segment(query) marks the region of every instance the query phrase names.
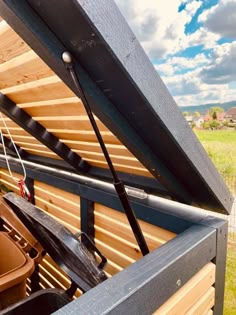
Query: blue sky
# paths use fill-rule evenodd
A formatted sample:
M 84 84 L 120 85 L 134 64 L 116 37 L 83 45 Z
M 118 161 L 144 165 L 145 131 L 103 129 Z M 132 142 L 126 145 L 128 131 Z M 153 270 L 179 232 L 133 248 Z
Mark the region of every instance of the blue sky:
M 115 1 L 148 55 L 157 71 L 170 90 L 178 105 L 182 106 L 224 102 L 236 100 L 236 0 L 115 0 Z

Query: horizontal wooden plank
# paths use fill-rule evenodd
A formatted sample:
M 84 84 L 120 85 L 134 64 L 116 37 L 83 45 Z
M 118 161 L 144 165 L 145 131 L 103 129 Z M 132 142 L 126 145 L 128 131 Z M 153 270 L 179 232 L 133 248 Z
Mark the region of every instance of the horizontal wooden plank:
M 26 103 L 38 101 L 43 101 L 53 99 L 70 97 L 74 96 L 73 92 L 56 76 L 53 76 L 45 78 L 39 80 L 27 83 L 4 89 L 2 91 L 3 94 L 8 96 L 11 100 L 18 104 L 21 103 Z
M 12 30 L 5 21 L 1 21 L 0 24 L 0 63 L 3 63 L 15 57 L 20 55 L 29 50 L 30 50 L 29 46 Z
M 95 238 L 100 241 L 115 249 L 121 253 L 132 259 L 136 261 L 142 257 L 142 255 L 138 246 L 134 243 L 128 242 L 127 240 L 123 239 L 116 235 L 99 227 L 95 225 Z
M 210 309 L 214 306 L 215 296 L 215 289 L 214 287 L 210 287 L 209 289 L 197 302 L 189 311 L 187 311 L 186 315 L 201 315 L 206 313 L 206 310 L 212 310 Z
M 98 141 L 93 130 L 81 130 L 79 127 L 78 130 L 72 130 L 54 129 L 50 129 L 49 127 L 48 131 L 49 131 L 56 135 L 59 139 L 64 140 L 81 141 L 94 142 Z M 108 131 L 101 131 L 101 134 L 103 139 L 106 143 L 115 144 L 121 144 L 119 140 L 110 132 Z
M 44 117 L 45 116 L 51 117 L 55 116 L 55 112 L 58 116 L 69 116 L 67 115 L 73 116 L 86 115 L 86 112 L 82 103 L 80 99 L 76 97 L 71 97 L 67 98 L 59 99 L 43 101 L 18 104 L 18 106 L 26 111 L 30 116 L 35 117 L 39 116 Z
M 31 50 L 30 50 L 4 63 L 0 64 L 0 89 L 3 89 L 14 86 L 51 76 L 54 74 L 52 70 Z
M 78 130 L 76 129 L 85 130 L 92 130 L 92 127 L 89 120 L 88 116 L 56 116 L 56 115 L 52 117 L 33 117 L 33 119 L 37 121 L 46 128 L 49 129 L 60 129 L 58 128 L 69 130 Z M 96 122 L 99 128 L 99 130 L 103 131 L 107 131 L 108 130 L 96 117 Z
M 14 133 L 12 135 L 11 133 L 13 140 L 14 138 L 15 143 L 21 142 L 22 143 L 29 143 L 41 145 L 41 143 L 33 137 L 29 135 L 18 135 Z M 5 137 L 9 137 L 7 133 L 3 133 L 3 134 Z
M 65 223 L 69 224 L 79 231 L 80 228 L 80 217 L 78 216 L 73 215 L 73 214 L 68 212 L 63 209 L 48 202 L 40 198 L 35 195 L 35 203 L 36 207 L 38 207 L 48 213 L 59 219 Z
M 105 230 L 114 234 L 131 243 L 136 244 L 136 241 L 130 226 L 129 224 L 125 224 L 119 221 L 100 214 L 95 211 L 95 225 Z M 157 248 L 162 245 L 167 241 L 160 239 L 159 239 L 149 235 L 149 234 L 144 233 L 144 236 L 147 243 L 150 251 L 151 251 Z
M 53 187 L 36 181 L 34 187 L 35 191 L 35 195 L 48 203 L 61 208 L 77 217 L 80 217 L 80 197 L 66 192 L 62 190 Z
M 176 236 L 176 234 L 164 229 L 152 225 L 143 221 L 139 220 L 139 223 L 144 233 L 148 238 L 152 239 L 158 243 L 159 242 L 165 242 L 170 240 Z M 95 213 L 102 215 L 113 220 L 122 224 L 126 225 L 127 228 L 129 228 L 129 223 L 125 214 L 107 207 L 99 204 L 95 203 Z
M 44 152 L 43 150 L 39 150 L 27 147 L 20 147 L 23 149 L 27 152 L 35 155 L 48 157 L 57 159 L 61 160 L 61 158 L 57 155 L 49 150 L 44 149 Z
M 101 145 L 97 142 L 76 141 L 69 140 L 63 140 L 64 143 L 68 145 L 71 149 L 86 151 L 90 151 L 95 152 L 102 153 L 100 146 Z M 112 144 L 105 142 L 106 146 L 109 153 L 109 154 L 114 155 L 118 155 L 122 156 L 133 157 L 133 155 L 127 150 L 125 146 L 117 144 Z
M 113 164 L 116 170 L 119 171 L 127 173 L 139 175 L 149 177 L 153 177 L 146 169 L 137 167 L 134 167 L 128 164 L 127 165 L 123 165 L 119 163 L 117 163 L 113 161 Z M 107 163 L 102 161 L 99 161 L 95 159 L 85 158 L 86 161 L 93 166 L 104 168 L 108 168 Z
M 113 262 L 108 259 L 107 262 L 107 264 L 105 268 L 106 273 L 107 273 L 112 276 L 121 271 L 123 268 L 119 266 Z
M 215 281 L 215 266 L 213 263 L 209 263 L 204 267 L 190 280 L 180 289 L 165 303 L 153 314 L 157 315 L 161 315 L 166 314 L 164 315 L 184 314 L 194 306 L 199 300 L 209 289 L 213 285 Z M 208 311 L 206 308 L 206 312 Z
M 60 277 L 56 278 L 41 264 L 40 267 L 40 275 L 42 275 L 54 288 L 58 288 L 64 290 L 66 290 L 68 286 L 66 288 L 60 281 Z

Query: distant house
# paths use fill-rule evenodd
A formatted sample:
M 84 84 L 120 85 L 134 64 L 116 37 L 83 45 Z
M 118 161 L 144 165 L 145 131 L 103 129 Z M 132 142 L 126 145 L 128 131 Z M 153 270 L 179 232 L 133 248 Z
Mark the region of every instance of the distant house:
M 191 125 L 193 121 L 193 116 L 192 115 L 189 115 L 185 116 L 185 118 L 189 125 Z
M 193 118 L 193 122 L 194 122 L 196 127 L 199 128 L 201 128 L 202 125 L 204 121 L 205 120 L 201 117 L 195 117 Z
M 212 116 L 209 115 L 209 114 L 205 114 L 207 115 L 202 116 L 202 119 L 205 121 L 203 122 L 208 122 L 212 120 Z
M 225 115 L 225 119 L 226 119 L 232 122 L 236 122 L 236 107 L 232 107 L 234 108 L 231 108 L 227 111 Z

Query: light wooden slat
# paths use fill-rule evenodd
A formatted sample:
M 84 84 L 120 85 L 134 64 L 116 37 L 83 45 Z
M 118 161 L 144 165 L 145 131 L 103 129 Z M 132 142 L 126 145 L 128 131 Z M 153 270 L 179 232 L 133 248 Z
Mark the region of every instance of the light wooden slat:
M 42 189 L 41 183 L 37 182 L 36 182 L 34 187 L 35 193 L 36 196 L 45 201 L 48 203 L 61 208 L 68 212 L 69 212 L 77 217 L 80 217 L 80 197 L 75 195 L 69 194 L 64 194 L 64 191 L 57 189 L 53 189 L 49 186 L 48 192 L 44 189 L 46 188 Z M 58 191 L 58 195 L 56 195 L 55 191 Z
M 153 177 L 152 174 L 149 173 L 148 170 L 144 169 L 145 168 L 134 167 L 128 164 L 128 163 L 125 165 L 120 164 L 113 161 L 113 164 L 116 170 L 119 171 L 127 173 L 141 175 L 139 176 Z M 106 162 L 95 160 L 97 159 L 83 158 L 93 166 L 104 168 L 108 168 L 107 164 Z
M 102 152 L 100 147 L 99 143 L 94 142 L 76 141 L 68 140 L 64 140 L 62 141 L 72 149 L 86 151 L 98 152 L 100 153 Z M 106 143 L 107 151 L 108 149 L 109 154 L 114 155 L 118 155 L 132 157 L 134 156 L 127 150 L 125 146 L 121 145 L 113 144 Z
M 54 288 L 58 288 L 64 290 L 68 289 L 60 282 L 61 278 L 55 278 L 42 264 L 38 266 L 40 266 L 40 275 L 42 275 Z
M 140 169 L 144 169 L 142 165 L 136 158 L 127 156 L 123 156 L 115 155 L 111 154 L 110 157 L 113 163 L 117 165 L 123 165 L 129 169 L 129 167 Z M 81 156 L 83 158 L 88 161 L 92 161 L 96 160 L 96 162 L 101 162 L 105 165 L 107 164 L 104 156 L 103 153 L 83 151 L 81 150 L 72 150 Z
M 152 225 L 146 222 L 139 220 L 139 223 L 144 233 L 150 237 L 150 238 L 154 237 L 154 241 L 156 239 L 157 242 L 164 240 L 164 241 L 168 241 L 175 237 L 177 235 L 176 234 L 167 230 Z M 102 205 L 95 203 L 94 207 L 95 209 L 95 213 L 98 213 L 110 218 L 116 221 L 124 224 L 129 227 L 129 223 L 125 214 Z
M 67 98 L 51 100 L 46 101 L 34 102 L 18 104 L 19 107 L 23 109 L 30 115 L 33 117 L 41 116 L 42 117 L 47 117 L 45 116 L 51 117 L 55 116 L 55 112 L 58 116 L 77 116 L 82 115 L 82 116 L 86 115 L 86 112 L 82 103 L 80 99 L 76 97 L 69 97 L 71 98 Z
M 29 136 L 29 134 L 23 129 L 19 127 L 13 128 L 12 127 L 10 128 L 9 129 L 13 137 L 14 140 L 15 138 L 15 136 Z M 4 135 L 8 136 L 7 132 L 5 128 L 6 127 L 0 127 L 1 128 Z
M 50 214 L 59 219 L 65 223 L 69 224 L 79 231 L 80 228 L 80 217 L 78 216 L 76 216 L 66 211 L 61 208 L 51 204 L 40 198 L 36 196 L 35 197 L 35 205 L 46 212 L 46 213 Z
M 95 238 L 95 241 L 96 245 L 104 255 L 105 257 L 113 262 L 119 266 L 123 268 L 125 268 L 129 265 L 135 262 L 135 260 L 125 255 L 113 248 L 102 242 L 98 239 Z
M 187 311 L 186 315 L 202 315 L 207 312 L 206 311 L 206 310 L 210 310 L 213 307 L 215 299 L 215 291 L 214 287 L 210 287 L 209 289 L 198 301 L 189 311 Z
M 53 134 L 63 141 L 64 140 L 80 141 L 95 142 L 97 141 L 94 131 L 90 130 L 81 130 L 79 127 L 78 130 L 72 130 L 54 129 L 50 129 L 49 127 L 48 131 L 52 132 Z M 121 144 L 120 142 L 111 132 L 107 131 L 101 131 L 102 139 L 103 137 L 104 142 L 112 144 Z
M 53 76 L 52 70 L 31 50 L 27 52 L 14 58 L 4 63 L 0 64 L 0 89 L 3 89 L 14 86 L 33 81 L 41 79 L 45 77 Z
M 57 155 L 51 151 L 47 149 L 44 149 L 44 151 L 30 148 L 31 147 L 22 147 L 22 149 L 23 149 L 29 153 L 36 155 L 48 157 L 57 159 L 61 160 L 61 158 Z
M 5 21 L 1 21 L 0 24 L 0 63 L 6 62 L 7 61 L 29 50 L 30 49 L 22 39 L 9 27 Z
M 38 101 L 43 101 L 48 100 L 65 98 L 74 96 L 73 92 L 56 76 L 53 76 L 45 78 L 39 80 L 27 83 L 4 89 L 1 92 L 9 97 L 13 101 L 18 104 L 21 103 L 26 103 Z
M 139 260 L 142 256 L 142 255 L 139 248 L 136 244 L 129 242 L 126 240 L 121 238 L 116 235 L 105 230 L 95 225 L 95 238 L 111 247 L 116 249 L 117 250 L 121 253 L 134 260 Z
M 107 264 L 105 268 L 105 271 L 112 276 L 121 271 L 123 268 L 119 266 L 113 262 L 108 259 L 107 262 Z
M 165 303 L 153 314 L 158 315 L 165 315 L 184 314 L 195 305 L 198 301 L 209 289 L 213 285 L 215 281 L 215 266 L 213 263 L 209 263 L 204 267 L 190 280 L 180 289 Z
M 18 135 L 14 133 L 12 134 L 11 134 L 13 139 L 15 142 L 15 143 L 19 142 L 24 143 L 30 143 L 34 144 L 43 145 L 40 142 L 31 136 L 25 135 Z M 7 133 L 3 133 L 4 136 L 7 137 L 8 137 L 8 134 Z
M 60 129 L 58 128 L 69 130 L 79 130 L 77 129 L 86 130 L 92 130 L 92 127 L 90 122 L 88 116 L 56 116 L 56 115 L 53 117 L 33 117 L 33 119 L 37 121 L 46 128 L 49 129 Z M 100 131 L 106 131 L 108 130 L 96 117 L 96 122 Z
M 131 243 L 136 244 L 136 241 L 132 231 L 130 225 L 122 223 L 122 222 L 114 220 L 106 216 L 101 215 L 95 211 L 95 225 L 109 232 L 111 232 L 121 238 Z M 151 251 L 157 248 L 165 243 L 167 241 L 153 237 L 148 234 L 144 233 L 144 236 L 150 251 Z M 138 247 L 136 250 L 139 251 Z
M 208 310 L 210 311 L 205 314 L 207 315 L 213 315 L 213 311 L 212 310 Z

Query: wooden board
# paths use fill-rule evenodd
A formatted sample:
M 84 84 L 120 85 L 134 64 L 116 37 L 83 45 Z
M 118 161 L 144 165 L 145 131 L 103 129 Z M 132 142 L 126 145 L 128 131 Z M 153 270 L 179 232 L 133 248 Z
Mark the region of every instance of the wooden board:
M 165 303 L 153 314 L 158 315 L 166 315 L 187 314 L 187 312 L 192 310 L 196 307 L 197 311 L 203 304 L 205 306 L 204 302 L 208 295 L 207 293 L 215 282 L 215 265 L 212 263 L 208 263 L 190 280 L 180 289 Z M 212 306 L 212 303 L 208 301 L 204 310 L 203 314 L 209 312 Z M 199 301 L 203 301 L 203 303 L 200 307 Z M 197 307 L 194 305 L 197 304 Z
M 74 96 L 73 92 L 56 76 L 50 76 L 52 77 L 45 78 L 35 81 L 23 84 L 8 88 L 2 90 L 2 93 L 6 95 L 13 101 L 18 104 L 19 103 L 27 103 L 32 102 L 49 100 L 65 98 L 66 97 L 70 97 Z
M 12 59 L 13 58 L 20 55 L 24 53 L 30 49 L 28 45 L 9 27 L 5 21 L 1 21 L 0 24 L 0 63 L 2 63 Z
M 30 50 L 4 63 L 0 64 L 0 89 L 4 89 L 6 88 L 41 79 L 45 77 L 53 76 L 52 70 L 31 50 Z

